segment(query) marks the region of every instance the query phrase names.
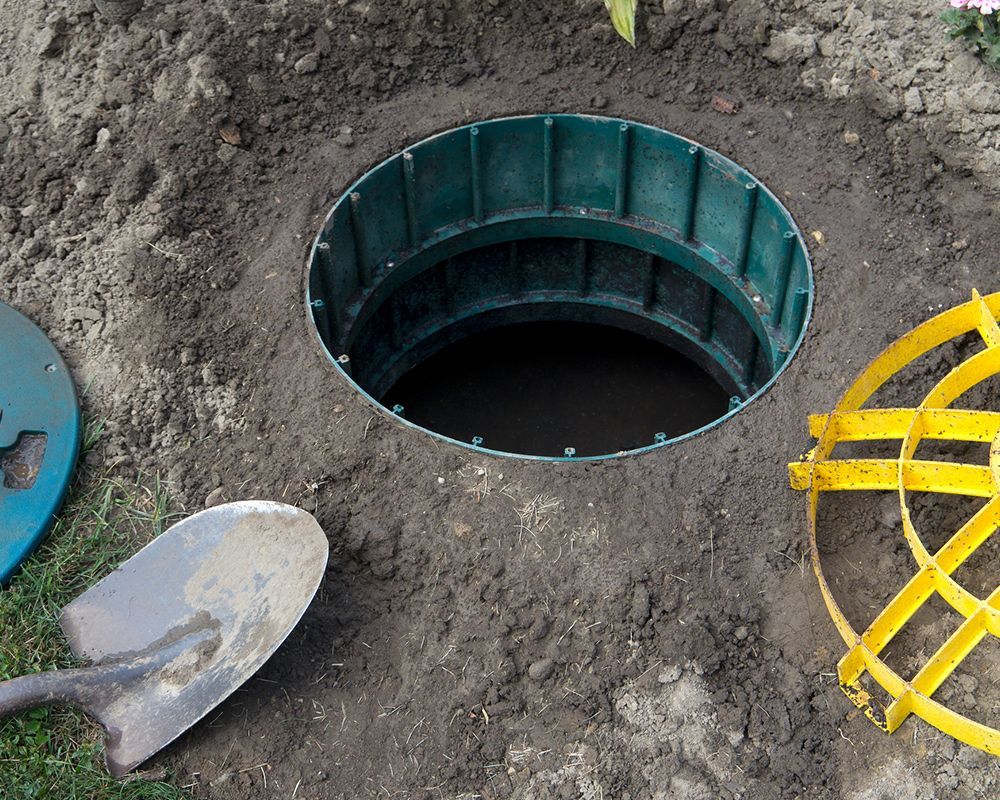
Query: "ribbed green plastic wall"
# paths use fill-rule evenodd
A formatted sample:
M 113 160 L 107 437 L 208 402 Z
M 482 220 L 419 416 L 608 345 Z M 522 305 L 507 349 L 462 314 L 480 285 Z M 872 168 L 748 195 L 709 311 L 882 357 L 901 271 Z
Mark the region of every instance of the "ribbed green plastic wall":
M 337 368 L 374 403 L 407 370 L 446 345 L 475 330 L 527 320 L 576 319 L 628 328 L 662 340 L 693 358 L 738 398 L 727 418 L 773 383 L 803 338 L 811 311 L 814 286 L 808 252 L 793 218 L 769 190 L 734 162 L 683 137 L 643 124 L 590 116 L 554 115 L 498 119 L 454 129 L 423 140 L 374 167 L 346 191 L 327 216 L 312 248 L 307 302 L 323 346 Z M 673 439 L 628 452 L 634 453 L 669 444 Z

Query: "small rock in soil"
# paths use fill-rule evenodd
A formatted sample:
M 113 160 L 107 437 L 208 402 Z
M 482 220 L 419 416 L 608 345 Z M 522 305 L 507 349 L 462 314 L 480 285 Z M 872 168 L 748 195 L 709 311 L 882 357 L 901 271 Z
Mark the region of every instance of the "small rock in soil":
M 57 55 L 62 48 L 62 38 L 59 32 L 56 28 L 50 26 L 42 29 L 37 38 L 39 55 L 44 56 L 52 56 Z
M 710 105 L 712 109 L 718 112 L 726 114 L 735 114 L 739 108 L 739 101 L 733 98 L 723 95 L 717 94 L 712 97 Z
M 224 487 L 219 487 L 214 490 L 206 497 L 204 505 L 206 509 L 212 508 L 221 504 L 225 501 L 224 492 Z
M 804 33 L 792 28 L 792 30 L 777 32 L 772 35 L 770 44 L 763 52 L 764 57 L 771 61 L 779 64 L 790 62 L 801 63 L 816 53 L 816 38 L 815 34 Z
M 109 146 L 111 139 L 111 131 L 107 128 L 102 128 L 97 131 L 95 142 L 95 152 L 104 152 Z
M 680 679 L 683 670 L 678 665 L 674 664 L 663 669 L 659 674 L 657 679 L 660 684 L 668 684 L 673 683 Z
M 334 139 L 335 143 L 343 147 L 348 148 L 354 146 L 353 129 L 347 125 L 340 128 L 338 136 Z
M 537 661 L 531 664 L 528 671 L 529 676 L 533 681 L 542 682 L 551 675 L 554 668 L 553 660 L 546 658 Z
M 300 58 L 294 65 L 295 72 L 302 74 L 308 74 L 316 71 L 319 64 L 319 56 L 316 52 L 311 52 Z

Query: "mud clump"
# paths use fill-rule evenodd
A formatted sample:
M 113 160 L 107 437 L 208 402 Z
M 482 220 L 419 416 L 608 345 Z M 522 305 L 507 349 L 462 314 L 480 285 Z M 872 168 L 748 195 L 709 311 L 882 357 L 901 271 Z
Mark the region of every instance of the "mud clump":
M 28 1 L 0 12 L 0 169 L 0 284 L 3 298 L 41 324 L 70 362 L 87 411 L 106 422 L 102 442 L 88 458 L 116 471 L 160 474 L 187 509 L 210 497 L 279 499 L 315 512 L 331 540 L 331 562 L 321 593 L 283 649 L 211 719 L 157 758 L 199 797 L 248 800 L 273 796 L 455 798 L 841 798 L 997 795 L 989 758 L 913 720 L 891 738 L 856 716 L 831 675 L 843 650 L 804 557 L 805 509 L 787 484 L 785 466 L 808 446 L 806 414 L 828 409 L 862 364 L 934 309 L 993 286 L 995 226 L 984 190 L 996 151 L 973 144 L 995 124 L 994 114 L 969 115 L 971 130 L 954 130 L 971 102 L 992 109 L 992 83 L 955 45 L 939 44 L 937 24 L 911 3 L 838 11 L 823 2 L 778 11 L 756 1 L 643 3 L 636 51 L 619 42 L 600 3 L 422 0 L 310 5 L 183 0 L 146 5 L 125 24 L 109 24 L 89 3 Z M 655 454 L 596 465 L 474 458 L 382 417 L 328 367 L 306 322 L 302 278 L 309 243 L 327 210 L 359 174 L 416 140 L 476 119 L 528 112 L 590 111 L 655 124 L 711 146 L 747 167 L 776 193 L 809 237 L 817 280 L 816 315 L 806 344 L 771 391 L 724 426 Z M 913 573 L 888 526 L 868 540 L 859 533 L 864 508 L 831 507 L 844 593 L 867 599 Z M 711 110 L 716 95 L 733 99 L 735 114 Z M 963 88 L 943 87 L 954 73 L 970 77 Z M 240 131 L 237 145 L 219 137 L 223 128 Z M 981 680 L 970 695 L 988 708 Z

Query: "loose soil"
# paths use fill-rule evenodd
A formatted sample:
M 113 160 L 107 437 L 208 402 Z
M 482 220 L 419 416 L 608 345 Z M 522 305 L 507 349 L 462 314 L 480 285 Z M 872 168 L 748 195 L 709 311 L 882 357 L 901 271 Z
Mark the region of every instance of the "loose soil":
M 785 464 L 807 449 L 806 414 L 827 410 L 859 369 L 890 341 L 935 311 L 997 287 L 995 198 L 976 152 L 996 147 L 988 131 L 951 136 L 935 110 L 937 75 L 965 62 L 960 46 L 945 43 L 934 25 L 908 26 L 916 2 L 893 2 L 893 25 L 878 25 L 868 5 L 771 9 L 757 0 L 673 2 L 642 8 L 637 51 L 615 38 L 600 3 L 429 0 L 350 2 L 152 2 L 126 26 L 105 23 L 85 0 L 0 0 L 0 296 L 41 324 L 68 358 L 90 413 L 107 420 L 104 446 L 90 455 L 127 473 L 160 471 L 187 509 L 244 497 L 282 499 L 314 512 L 331 539 L 329 575 L 301 625 L 262 671 L 212 716 L 156 759 L 199 797 L 228 798 L 857 798 L 996 797 L 997 761 L 912 719 L 890 738 L 859 717 L 835 685 L 834 667 L 843 650 L 806 561 L 804 501 L 788 488 Z M 810 238 L 818 301 L 807 343 L 773 389 L 727 424 L 651 455 L 598 463 L 557 464 L 483 458 L 399 426 L 352 392 L 323 358 L 302 306 L 307 244 L 333 200 L 369 165 L 436 131 L 495 115 L 562 111 L 603 113 L 657 125 L 700 141 L 747 167 L 778 194 Z M 912 571 L 889 496 L 850 496 L 824 515 L 825 553 L 846 567 L 835 585 L 857 615 L 870 617 Z M 895 82 L 875 98 L 831 91 L 828 71 L 851 48 L 843 36 L 828 48 L 779 35 L 810 24 L 820 7 L 839 31 L 841 15 L 872 23 L 867 49 L 906 27 L 909 46 L 928 51 L 921 111 L 906 110 Z M 998 698 L 990 658 L 965 668 L 946 700 L 961 710 L 990 717 Z M 911 646 L 931 649 L 950 623 L 928 619 Z M 931 385 L 922 366 L 899 393 Z M 715 94 L 735 100 L 736 114 L 712 109 Z

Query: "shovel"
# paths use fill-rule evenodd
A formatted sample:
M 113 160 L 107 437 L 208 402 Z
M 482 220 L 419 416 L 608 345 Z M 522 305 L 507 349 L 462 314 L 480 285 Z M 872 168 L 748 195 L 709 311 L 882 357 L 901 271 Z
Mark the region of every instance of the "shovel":
M 0 683 L 0 717 L 43 705 L 68 704 L 81 709 L 105 727 L 105 762 L 114 777 L 121 777 L 177 738 L 241 685 L 269 658 L 296 625 L 313 597 L 327 566 L 328 540 L 316 520 L 306 511 L 276 502 L 248 501 L 221 505 L 196 514 L 176 524 L 63 609 L 59 620 L 74 655 L 93 666 L 37 673 Z

